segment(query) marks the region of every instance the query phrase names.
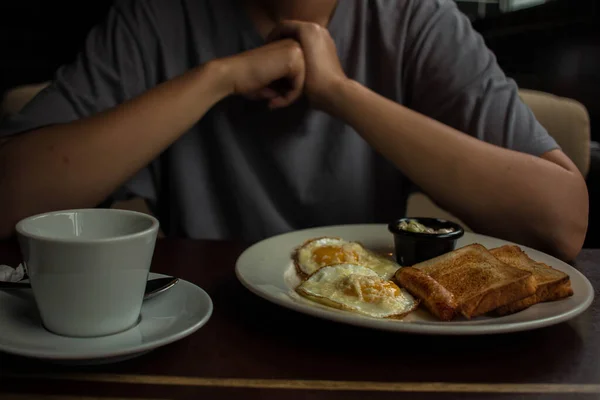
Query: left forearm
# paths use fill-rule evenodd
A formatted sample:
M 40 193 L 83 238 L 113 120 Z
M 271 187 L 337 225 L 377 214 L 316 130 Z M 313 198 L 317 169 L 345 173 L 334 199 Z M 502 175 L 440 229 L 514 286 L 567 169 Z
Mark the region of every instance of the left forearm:
M 533 156 L 498 147 L 474 138 L 386 99 L 353 81 L 342 84 L 336 95 L 334 113 L 356 129 L 372 146 L 393 163 L 408 177 L 444 207 L 478 230 L 550 251 L 563 258 L 572 258 L 581 246 L 587 223 L 587 192 L 581 175 L 558 164 Z

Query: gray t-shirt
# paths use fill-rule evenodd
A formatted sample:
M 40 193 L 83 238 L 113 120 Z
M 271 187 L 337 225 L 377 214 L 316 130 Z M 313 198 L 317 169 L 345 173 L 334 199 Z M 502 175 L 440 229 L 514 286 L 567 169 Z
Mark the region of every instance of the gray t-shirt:
M 255 240 L 295 229 L 333 224 L 383 222 L 403 216 L 412 184 L 389 162 L 381 157 L 352 129 L 341 121 L 311 108 L 302 100 L 285 109 L 270 112 L 264 104 L 232 96 L 213 107 L 195 126 L 115 194 L 114 199 L 137 195 L 147 199 L 167 235 L 214 239 L 233 238 Z M 451 0 L 340 0 L 329 25 L 342 65 L 348 76 L 386 97 L 487 142 L 538 156 L 558 146 L 519 99 L 516 84 L 505 76 L 481 38 Z M 71 121 L 112 107 L 211 59 L 234 54 L 265 44 L 238 0 L 140 0 L 118 2 L 103 23 L 92 30 L 82 52 L 73 63 L 58 69 L 54 82 L 13 118 L 2 124 L 0 137 L 48 125 Z

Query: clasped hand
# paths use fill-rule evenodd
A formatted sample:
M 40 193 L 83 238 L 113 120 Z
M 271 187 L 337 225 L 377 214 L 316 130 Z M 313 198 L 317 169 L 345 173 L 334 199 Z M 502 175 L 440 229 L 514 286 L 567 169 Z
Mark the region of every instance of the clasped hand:
M 270 108 L 274 109 L 288 106 L 304 94 L 313 107 L 327 112 L 337 85 L 347 79 L 338 58 L 335 44 L 327 29 L 317 24 L 297 21 L 284 21 L 271 32 L 267 39 L 267 45 L 227 58 L 229 86 L 228 90 L 229 94 L 235 94 L 258 100 L 267 100 Z

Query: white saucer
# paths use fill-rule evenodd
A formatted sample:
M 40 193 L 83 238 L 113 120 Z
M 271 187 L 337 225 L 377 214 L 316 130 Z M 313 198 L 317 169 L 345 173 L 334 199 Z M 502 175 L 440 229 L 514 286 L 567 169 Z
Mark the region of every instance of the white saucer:
M 187 281 L 181 279 L 174 287 L 162 294 L 144 301 L 139 324 L 123 333 L 95 338 L 70 338 L 54 334 L 46 330 L 42 325 L 31 290 L 0 291 L 0 351 L 23 356 L 64 363 L 88 364 L 111 363 L 135 357 L 157 348 L 181 339 L 195 332 L 207 322 L 212 314 L 213 304 L 208 294 L 202 289 Z M 150 273 L 149 279 L 162 277 L 166 275 Z

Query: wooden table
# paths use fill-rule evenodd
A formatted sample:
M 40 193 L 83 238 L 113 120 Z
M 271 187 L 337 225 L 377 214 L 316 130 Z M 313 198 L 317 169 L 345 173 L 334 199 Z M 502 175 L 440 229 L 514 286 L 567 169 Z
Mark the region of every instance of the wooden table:
M 455 337 L 421 336 L 374 331 L 321 320 L 279 307 L 253 295 L 238 282 L 234 273 L 235 261 L 246 246 L 240 243 L 162 239 L 157 244 L 152 271 L 173 274 L 195 283 L 205 289 L 214 301 L 214 312 L 209 322 L 193 335 L 135 359 L 116 364 L 88 367 L 66 367 L 0 353 L 0 393 L 11 393 L 10 398 L 56 398 L 47 395 L 58 395 L 75 398 L 195 399 L 199 398 L 222 399 L 236 398 L 251 399 L 364 399 L 470 399 L 479 398 L 510 399 L 563 398 L 590 399 L 600 397 L 600 303 L 597 299 L 585 313 L 570 322 L 533 331 L 511 334 L 474 337 Z M 583 250 L 575 264 L 591 281 L 596 288 L 600 285 L 600 250 Z M 0 260 L 4 263 L 17 263 L 19 259 L 18 247 L 13 244 L 0 244 Z

